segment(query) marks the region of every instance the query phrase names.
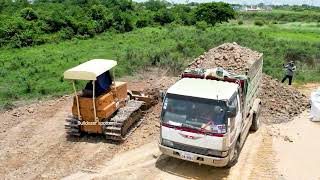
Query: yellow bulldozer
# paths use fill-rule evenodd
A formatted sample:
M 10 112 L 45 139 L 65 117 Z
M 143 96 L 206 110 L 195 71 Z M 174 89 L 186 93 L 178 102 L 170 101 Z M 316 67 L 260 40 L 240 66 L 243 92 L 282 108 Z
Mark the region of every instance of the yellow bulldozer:
M 124 140 L 143 122 L 143 111 L 149 107 L 152 99 L 137 91 L 129 91 L 127 82 L 123 82 L 115 81 L 114 71 L 113 69 L 117 64 L 115 60 L 93 59 L 68 70 L 64 72 L 64 78 L 73 82 L 74 95 L 72 109 L 72 115 L 67 118 L 65 126 L 67 134 L 73 136 L 79 136 L 83 133 L 93 133 L 104 134 L 107 139 L 118 140 Z M 76 86 L 76 80 L 84 80 L 88 81 L 86 87 L 80 92 L 77 91 Z

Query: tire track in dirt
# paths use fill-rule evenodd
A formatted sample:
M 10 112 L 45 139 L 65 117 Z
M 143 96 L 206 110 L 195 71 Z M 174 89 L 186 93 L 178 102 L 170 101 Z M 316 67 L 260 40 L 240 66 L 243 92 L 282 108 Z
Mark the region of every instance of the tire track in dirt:
M 58 178 L 69 174 L 82 168 L 96 168 L 98 163 L 112 156 L 117 150 L 117 146 L 112 144 L 106 143 L 104 139 L 100 136 L 90 136 L 78 139 L 67 139 L 64 128 L 64 119 L 69 114 L 69 110 L 71 106 L 71 98 L 64 100 L 60 100 L 52 105 L 54 108 L 48 108 L 48 105 L 41 105 L 29 118 L 27 114 L 20 116 L 21 122 L 5 130 L 5 132 L 0 134 L 1 139 L 0 158 L 1 162 L 0 167 L 0 175 L 9 179 L 20 178 Z M 3 116 L 7 118 L 11 112 L 6 112 Z M 23 112 L 24 107 L 14 111 Z
M 113 159 L 106 161 L 104 166 L 95 173 L 78 172 L 70 176 L 65 178 L 66 180 L 81 179 L 109 179 L 107 180 L 124 179 L 136 180 L 143 179 L 151 180 L 158 179 L 200 179 L 198 180 L 227 179 L 244 179 L 278 179 L 278 174 L 275 168 L 275 161 L 272 143 L 272 138 L 268 133 L 269 126 L 263 126 L 258 131 L 249 135 L 240 155 L 238 163 L 230 169 L 222 168 L 217 168 L 205 165 L 198 165 L 198 164 L 169 157 L 160 153 L 158 149 L 156 140 L 139 147 L 135 149 L 117 154 Z
M 68 175 L 78 171 L 90 172 L 99 169 L 104 162 L 110 160 L 117 153 L 132 149 L 155 140 L 159 135 L 159 116 L 161 108 L 160 103 L 153 107 L 146 113 L 145 120 L 141 126 L 123 143 L 119 144 L 115 144 L 105 140 L 103 136 L 99 135 L 89 135 L 79 138 L 67 138 L 64 127 L 65 118 L 71 113 L 72 97 L 67 96 L 23 106 L 0 114 L 0 177 L 7 179 L 57 179 Z M 174 82 L 176 78 L 170 78 L 164 75 L 163 70 L 153 69 L 143 74 L 139 74 L 141 80 L 134 83 L 134 86 L 144 89 L 162 89 Z

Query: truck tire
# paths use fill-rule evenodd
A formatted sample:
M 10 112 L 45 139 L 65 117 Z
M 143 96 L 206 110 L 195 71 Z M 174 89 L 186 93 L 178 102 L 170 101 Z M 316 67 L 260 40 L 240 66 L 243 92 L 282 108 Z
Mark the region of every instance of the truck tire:
M 259 129 L 260 123 L 259 116 L 260 118 L 261 106 L 261 101 L 260 99 L 256 99 L 253 104 L 252 124 L 250 128 L 251 131 L 257 131 Z
M 235 165 L 238 161 L 239 156 L 240 152 L 240 142 L 241 141 L 237 140 L 236 145 L 232 148 L 235 148 L 230 152 L 233 152 L 233 155 L 232 160 L 231 158 L 226 166 L 226 168 L 230 168 Z
M 251 131 L 257 131 L 259 128 L 260 123 L 258 114 L 257 113 L 253 113 L 252 122 L 252 124 L 250 128 Z

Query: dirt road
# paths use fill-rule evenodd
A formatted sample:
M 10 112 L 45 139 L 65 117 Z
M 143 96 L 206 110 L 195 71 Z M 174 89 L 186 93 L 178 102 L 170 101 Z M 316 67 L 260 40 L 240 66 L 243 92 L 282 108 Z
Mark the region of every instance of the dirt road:
M 71 172 L 84 168 L 96 167 L 97 162 L 102 161 L 99 157 L 110 158 L 115 153 L 118 146 L 107 143 L 100 137 L 85 137 L 81 139 L 67 139 L 64 128 L 64 118 L 68 115 L 71 104 L 71 98 L 66 98 L 34 105 L 27 107 L 22 107 L 13 111 L 15 112 L 8 112 L 1 115 L 0 152 L 0 176 L 11 179 L 16 178 L 21 179 L 25 177 L 32 178 L 57 178 L 67 175 Z
M 238 163 L 230 169 L 216 168 L 204 165 L 200 165 L 185 161 L 169 157 L 160 153 L 157 146 L 157 140 L 132 150 L 118 154 L 110 161 L 106 161 L 96 173 L 78 172 L 65 178 L 66 180 L 75 179 L 108 179 L 112 180 L 125 179 L 190 179 L 264 179 L 268 180 L 271 179 L 319 179 L 320 177 L 318 162 L 320 162 L 320 155 L 318 155 L 320 148 L 320 144 L 316 142 L 312 143 L 311 139 L 320 135 L 320 124 L 315 124 L 307 119 L 308 115 L 308 111 L 304 111 L 299 117 L 289 123 L 269 126 L 263 126 L 256 132 L 249 135 L 240 155 Z
M 101 169 L 96 173 L 78 172 L 66 178 L 66 180 L 75 179 L 111 179 L 109 180 L 118 179 L 187 179 L 255 179 L 259 176 L 262 179 L 275 179 L 277 175 L 274 168 L 274 164 L 272 152 L 272 139 L 268 138 L 265 126 L 253 135 L 250 135 L 247 142 L 242 151 L 237 165 L 230 169 L 220 168 L 215 168 L 204 165 L 200 165 L 185 161 L 173 158 L 163 155 L 158 151 L 157 142 L 155 141 L 142 146 L 136 149 L 116 155 L 111 161 L 107 161 Z
M 311 121 L 307 118 L 309 114 L 306 110 L 298 117 L 293 121 L 286 124 L 282 124 L 277 127 L 279 128 L 278 135 L 274 139 L 274 149 L 278 163 L 276 163 L 279 174 L 286 179 L 298 180 L 301 179 L 320 180 L 320 170 L 319 166 L 320 158 L 320 143 L 317 139 L 320 135 L 320 123 Z
M 285 179 L 299 180 L 301 179 L 320 180 L 320 170 L 319 166 L 320 158 L 320 143 L 316 140 L 320 135 L 320 122 L 314 122 L 310 121 L 309 116 L 309 111 L 305 111 L 301 114 L 295 118 L 295 120 L 288 123 L 272 126 L 273 131 L 273 137 L 274 151 L 276 155 L 276 159 L 278 163 L 276 165 L 279 174 Z M 310 83 L 300 86 L 298 86 L 297 89 L 309 97 L 312 91 L 320 87 L 320 83 Z
M 153 141 L 158 137 L 160 105 L 159 104 L 148 110 L 143 123 L 130 137 L 125 143 L 120 144 L 116 144 L 106 141 L 103 136 L 95 135 L 90 135 L 79 138 L 68 138 L 65 132 L 64 125 L 66 117 L 71 113 L 72 98 L 68 96 L 24 106 L 11 110 L 5 112 L 1 112 L 0 117 L 0 179 L 57 179 L 71 174 L 78 171 L 94 171 L 106 161 L 110 160 L 117 153 L 129 150 Z M 158 71 L 152 70 L 141 75 L 144 81 L 137 82 L 131 81 L 129 86 L 134 87 L 148 88 L 152 85 L 161 88 L 165 88 L 174 82 L 175 78 L 166 79 L 167 77 L 163 75 L 163 71 Z M 137 76 L 134 80 L 140 80 Z

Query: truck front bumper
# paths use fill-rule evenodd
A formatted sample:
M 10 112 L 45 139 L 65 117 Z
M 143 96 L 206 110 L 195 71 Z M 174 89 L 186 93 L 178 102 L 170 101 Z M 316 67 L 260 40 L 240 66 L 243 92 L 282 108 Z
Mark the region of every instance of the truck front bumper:
M 217 167 L 223 167 L 227 165 L 229 161 L 229 155 L 226 157 L 220 158 L 222 157 L 214 157 L 201 155 L 193 153 L 187 152 L 180 150 L 175 149 L 159 144 L 159 148 L 162 153 L 166 155 L 180 159 L 186 160 L 188 161 L 195 162 L 200 164 L 204 164 Z M 183 154 L 186 153 L 191 154 L 192 158 L 187 159 L 182 157 L 182 153 Z

